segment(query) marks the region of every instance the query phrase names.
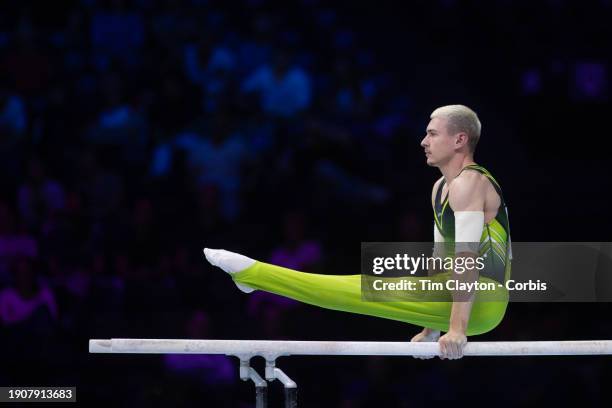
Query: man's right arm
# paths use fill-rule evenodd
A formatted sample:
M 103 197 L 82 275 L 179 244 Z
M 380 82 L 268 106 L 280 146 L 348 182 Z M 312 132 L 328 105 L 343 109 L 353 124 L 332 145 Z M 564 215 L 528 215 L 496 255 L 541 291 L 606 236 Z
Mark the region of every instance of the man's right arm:
M 444 247 L 443 247 L 444 239 L 438 229 L 437 225 L 434 222 L 434 246 L 432 252 L 432 258 L 443 258 Z M 429 328 L 423 328 L 423 330 L 415 336 L 413 338 L 411 341 L 437 341 L 440 335 L 440 331 Z M 428 276 L 432 276 L 443 271 L 436 269 L 437 262 L 432 262 L 433 266 L 428 269 Z
M 444 238 L 437 225 L 434 220 L 433 227 L 433 244 L 432 257 L 436 258 L 439 257 L 444 257 Z M 440 178 L 434 185 L 432 189 L 431 202 L 432 208 L 435 212 L 435 198 L 437 191 L 440 187 L 441 182 L 444 178 Z M 428 269 L 428 276 L 431 276 L 443 271 L 435 268 L 437 263 L 433 261 L 433 268 Z
M 411 342 L 437 342 L 440 336 L 440 332 L 441 331 L 425 327 L 422 331 L 415 335 L 411 340 Z M 434 221 L 434 230 L 433 232 L 434 244 L 432 256 L 434 257 L 441 256 L 443 251 L 443 245 L 444 239 L 437 226 Z M 434 185 L 432 189 L 432 196 L 431 198 L 432 208 L 435 212 L 434 204 L 435 206 L 435 196 L 442 180 L 441 177 Z M 441 271 L 431 268 L 428 271 L 428 277 L 440 272 Z M 424 359 L 429 359 L 434 357 L 433 355 L 431 356 L 414 356 L 415 358 Z M 433 262 L 434 266 L 437 262 Z

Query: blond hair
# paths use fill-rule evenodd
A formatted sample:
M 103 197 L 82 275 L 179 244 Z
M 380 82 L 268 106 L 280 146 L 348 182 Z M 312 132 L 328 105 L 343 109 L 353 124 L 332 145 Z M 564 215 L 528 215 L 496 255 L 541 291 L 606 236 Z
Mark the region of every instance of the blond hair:
M 475 149 L 480 137 L 481 131 L 481 124 L 476 113 L 471 109 L 463 105 L 448 105 L 437 108 L 433 111 L 430 117 L 432 119 L 436 117 L 446 117 L 448 120 L 448 132 L 454 134 L 462 132 L 467 134 L 468 138 L 468 145 L 470 152 L 474 152 Z

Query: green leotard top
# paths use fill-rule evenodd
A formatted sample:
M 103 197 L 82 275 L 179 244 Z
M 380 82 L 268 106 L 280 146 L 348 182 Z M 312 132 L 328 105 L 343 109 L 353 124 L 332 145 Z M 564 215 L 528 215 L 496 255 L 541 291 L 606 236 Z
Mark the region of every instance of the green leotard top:
M 463 168 L 459 174 L 467 169 L 478 171 L 489 179 L 501 199 L 496 217 L 484 225 L 483 231 L 480 241 L 480 249 L 479 256 L 484 257 L 485 268 L 479 273 L 504 284 L 510 277 L 511 243 L 508 212 L 499 184 L 488 170 L 474 163 Z M 442 203 L 441 197 L 445 179 L 442 179 L 435 196 L 434 205 L 434 216 L 436 225 L 445 241 L 445 246 L 454 252 L 454 245 L 446 245 L 455 243 L 455 226 L 454 213 L 449 204 L 448 194 Z

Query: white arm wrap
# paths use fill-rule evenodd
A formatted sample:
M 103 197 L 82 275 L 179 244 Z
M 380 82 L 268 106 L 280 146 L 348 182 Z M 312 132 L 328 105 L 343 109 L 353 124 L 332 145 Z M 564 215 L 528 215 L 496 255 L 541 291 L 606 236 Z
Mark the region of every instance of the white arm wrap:
M 455 253 L 465 252 L 469 252 L 478 254 L 480 241 L 484 225 L 484 211 L 454 211 L 455 223 Z

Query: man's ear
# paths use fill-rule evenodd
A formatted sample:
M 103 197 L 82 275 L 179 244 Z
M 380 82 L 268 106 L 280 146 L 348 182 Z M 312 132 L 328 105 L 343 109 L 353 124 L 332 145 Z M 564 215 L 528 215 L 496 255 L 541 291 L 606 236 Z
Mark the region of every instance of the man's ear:
M 468 144 L 469 139 L 467 134 L 463 132 L 459 133 L 456 136 L 455 144 L 457 148 L 460 148 Z

